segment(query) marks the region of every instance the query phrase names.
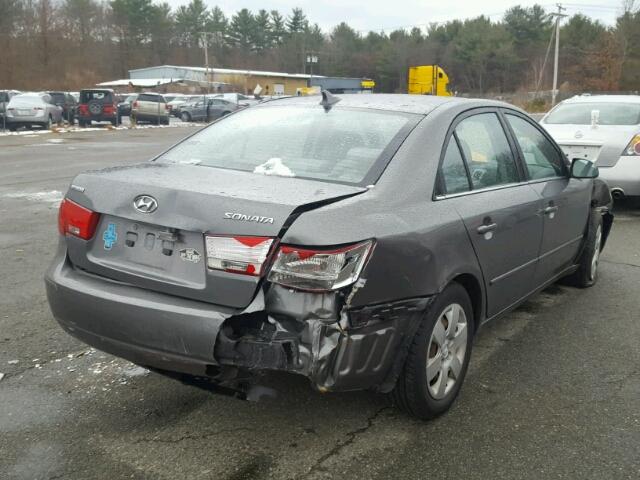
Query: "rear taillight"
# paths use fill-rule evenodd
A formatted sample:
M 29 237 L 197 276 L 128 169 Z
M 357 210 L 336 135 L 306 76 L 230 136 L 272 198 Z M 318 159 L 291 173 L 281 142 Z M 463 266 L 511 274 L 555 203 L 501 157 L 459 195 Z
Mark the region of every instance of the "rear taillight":
M 86 104 L 80 104 L 78 107 L 78 112 L 82 115 L 87 115 L 88 113 L 88 105 Z
M 65 235 L 69 234 L 89 241 L 94 236 L 100 215 L 70 200 L 65 198 L 61 203 L 59 211 L 58 224 L 60 234 Z
M 138 106 L 138 102 L 136 101 L 134 101 L 132 105 L 133 108 L 137 108 Z
M 103 104 L 103 111 L 105 114 L 109 114 L 114 113 L 117 107 L 114 105 L 105 104 L 104 106 Z
M 207 266 L 212 269 L 255 276 L 259 276 L 263 273 L 263 269 L 273 243 L 274 239 L 269 237 L 245 236 L 213 236 L 207 235 L 205 238 L 206 244 L 207 262 Z
M 279 248 L 268 278 L 272 282 L 296 289 L 314 291 L 325 291 L 339 289 L 354 283 L 358 278 L 368 258 L 373 246 L 373 240 L 363 242 L 336 249 L 308 249 L 284 245 Z
M 629 156 L 640 156 L 640 134 L 637 134 L 632 138 L 630 142 L 622 153 L 622 155 Z
M 165 110 L 168 110 L 166 111 L 170 110 L 170 106 L 167 104 L 165 104 Z

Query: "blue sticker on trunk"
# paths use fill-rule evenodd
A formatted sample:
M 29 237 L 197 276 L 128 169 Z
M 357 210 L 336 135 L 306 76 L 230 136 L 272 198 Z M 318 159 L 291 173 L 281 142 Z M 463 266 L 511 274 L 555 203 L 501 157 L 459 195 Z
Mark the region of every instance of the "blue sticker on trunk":
M 116 244 L 118 236 L 116 230 L 116 223 L 109 223 L 106 229 L 103 234 L 104 246 L 104 250 L 110 250 Z

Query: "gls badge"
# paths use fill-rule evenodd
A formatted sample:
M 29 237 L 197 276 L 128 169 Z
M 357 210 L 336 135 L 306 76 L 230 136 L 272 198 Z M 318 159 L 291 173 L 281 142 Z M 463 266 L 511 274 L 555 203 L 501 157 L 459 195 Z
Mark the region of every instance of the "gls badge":
M 153 197 L 149 195 L 140 195 L 134 198 L 133 204 L 135 209 L 141 213 L 151 213 L 158 209 L 158 204 L 157 200 Z

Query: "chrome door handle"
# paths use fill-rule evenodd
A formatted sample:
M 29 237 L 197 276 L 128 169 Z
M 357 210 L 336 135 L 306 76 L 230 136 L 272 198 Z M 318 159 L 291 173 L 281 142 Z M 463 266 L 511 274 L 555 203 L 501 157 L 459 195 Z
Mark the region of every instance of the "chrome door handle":
M 491 231 L 495 230 L 497 227 L 497 223 L 491 223 L 489 224 L 484 224 L 478 227 L 477 229 L 477 233 L 480 234 L 484 234 Z
M 547 215 L 551 213 L 554 213 L 558 211 L 558 206 L 549 206 L 545 208 L 544 207 L 543 212 L 546 216 Z

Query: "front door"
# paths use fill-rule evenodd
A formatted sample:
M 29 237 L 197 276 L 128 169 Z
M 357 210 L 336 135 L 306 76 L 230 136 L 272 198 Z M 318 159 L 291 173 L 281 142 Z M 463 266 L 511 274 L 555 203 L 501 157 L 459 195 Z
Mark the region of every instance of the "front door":
M 551 142 L 540 128 L 523 115 L 508 111 L 505 116 L 517 142 L 519 152 L 527 171 L 531 186 L 540 197 L 539 211 L 544 223 L 543 235 L 539 253 L 539 263 L 536 273 L 536 282 L 538 286 L 546 283 L 555 278 L 573 264 L 578 253 L 588 220 L 591 193 L 589 181 L 570 178 L 568 166 L 561 151 Z

